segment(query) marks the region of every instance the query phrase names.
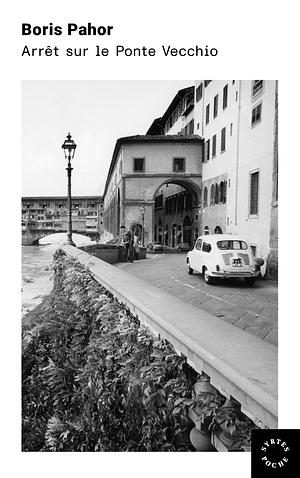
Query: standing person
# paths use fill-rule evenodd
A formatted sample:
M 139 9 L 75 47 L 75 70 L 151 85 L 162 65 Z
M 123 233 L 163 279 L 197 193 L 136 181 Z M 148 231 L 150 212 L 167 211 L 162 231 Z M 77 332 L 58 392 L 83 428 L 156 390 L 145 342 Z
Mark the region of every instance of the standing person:
M 134 236 L 133 231 L 129 230 L 128 232 L 129 238 L 129 243 L 128 256 L 128 260 L 129 262 L 133 262 L 134 258 Z
M 139 237 L 136 230 L 135 229 L 134 236 L 134 259 L 138 261 L 140 249 L 139 244 Z
M 130 241 L 130 237 L 129 230 L 128 232 L 123 224 L 121 227 L 121 244 L 124 248 L 124 261 L 127 262 L 129 261 L 129 253 Z

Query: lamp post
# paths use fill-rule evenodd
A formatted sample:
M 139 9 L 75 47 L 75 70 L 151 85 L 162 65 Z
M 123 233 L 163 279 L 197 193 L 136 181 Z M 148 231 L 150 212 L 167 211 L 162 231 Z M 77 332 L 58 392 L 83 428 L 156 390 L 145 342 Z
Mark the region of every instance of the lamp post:
M 71 137 L 70 133 L 68 133 L 67 137 L 62 146 L 63 151 L 64 149 L 65 158 L 68 162 L 67 171 L 68 184 L 67 209 L 68 213 L 67 234 L 67 240 L 65 244 L 75 246 L 74 242 L 72 240 L 72 209 L 71 186 L 71 173 L 73 168 L 71 166 L 71 160 L 74 158 L 75 150 L 77 146 L 74 141 Z
M 143 204 L 141 207 L 142 223 L 142 244 L 144 248 L 144 225 L 145 211 L 145 207 Z

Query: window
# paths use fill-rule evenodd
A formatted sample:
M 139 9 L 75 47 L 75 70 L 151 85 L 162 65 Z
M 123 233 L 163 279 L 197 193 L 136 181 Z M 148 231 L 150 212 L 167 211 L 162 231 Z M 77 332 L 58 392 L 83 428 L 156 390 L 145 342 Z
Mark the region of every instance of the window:
M 208 192 L 207 187 L 204 188 L 203 197 L 203 205 L 204 207 L 207 206 L 208 196 Z
M 213 112 L 214 118 L 216 118 L 218 114 L 218 96 L 217 94 L 214 98 L 214 108 Z
M 213 205 L 214 204 L 215 196 L 215 188 L 214 183 L 211 187 L 210 192 L 210 205 Z
M 215 157 L 216 155 L 216 147 L 217 135 L 213 135 L 212 142 L 212 157 Z
M 210 140 L 208 140 L 205 142 L 204 149 L 204 162 L 208 162 L 210 158 Z
M 252 114 L 251 125 L 254 126 L 260 122 L 261 120 L 262 107 L 262 103 L 260 103 L 252 109 Z
M 263 80 L 253 80 L 252 85 L 252 96 L 253 98 L 256 97 L 261 94 L 263 90 L 264 82 Z
M 222 180 L 220 183 L 220 190 L 219 192 L 220 202 L 224 202 L 224 183 Z
M 222 234 L 222 230 L 220 226 L 216 226 L 214 230 L 214 234 Z
M 224 127 L 221 131 L 221 152 L 225 151 L 226 147 L 226 127 Z
M 208 235 L 209 233 L 209 228 L 210 227 L 206 226 L 204 228 L 204 235 Z
M 173 171 L 176 172 L 184 172 L 185 170 L 185 158 L 173 158 Z
M 203 242 L 202 249 L 203 252 L 205 252 L 209 253 L 211 250 L 211 244 L 207 243 L 208 242 Z
M 134 172 L 144 172 L 145 162 L 145 158 L 134 158 Z
M 218 204 L 219 202 L 219 187 L 217 183 L 215 186 L 215 204 Z
M 196 243 L 195 247 L 197 250 L 201 250 L 202 243 L 202 239 L 198 239 Z
M 223 250 L 247 250 L 248 248 L 248 246 L 246 242 L 238 240 L 221 240 L 223 241 L 218 241 L 217 244 L 218 249 Z
M 203 83 L 200 83 L 196 90 L 196 102 L 200 101 L 202 97 L 203 93 Z
M 236 84 L 235 83 L 235 80 L 232 80 L 232 85 Z
M 257 215 L 258 213 L 258 204 L 259 184 L 259 171 L 250 174 L 250 208 L 249 214 L 252 215 Z
M 189 135 L 193 135 L 194 133 L 194 120 L 192 119 L 188 124 L 188 133 Z
M 204 82 L 204 86 L 207 87 L 208 85 L 212 80 L 205 80 Z
M 205 123 L 208 124 L 209 122 L 210 109 L 210 105 L 208 105 L 210 104 L 206 105 L 206 114 Z
M 230 126 L 230 136 L 232 136 L 233 127 L 233 123 L 231 123 Z
M 226 85 L 223 89 L 223 108 L 224 110 L 227 106 L 228 102 L 228 85 Z

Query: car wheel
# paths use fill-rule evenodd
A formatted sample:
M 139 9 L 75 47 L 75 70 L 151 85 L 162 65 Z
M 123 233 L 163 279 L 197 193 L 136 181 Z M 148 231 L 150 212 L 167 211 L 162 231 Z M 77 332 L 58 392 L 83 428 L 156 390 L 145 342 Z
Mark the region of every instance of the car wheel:
M 194 270 L 190 267 L 189 260 L 187 260 L 187 266 L 188 274 L 191 275 L 193 274 Z
M 245 283 L 247 286 L 251 286 L 254 285 L 254 284 L 256 280 L 256 278 L 254 277 L 249 277 L 245 278 Z
M 204 267 L 203 270 L 203 274 L 204 280 L 207 284 L 211 284 L 213 283 L 213 279 L 208 273 L 208 271 L 206 267 Z

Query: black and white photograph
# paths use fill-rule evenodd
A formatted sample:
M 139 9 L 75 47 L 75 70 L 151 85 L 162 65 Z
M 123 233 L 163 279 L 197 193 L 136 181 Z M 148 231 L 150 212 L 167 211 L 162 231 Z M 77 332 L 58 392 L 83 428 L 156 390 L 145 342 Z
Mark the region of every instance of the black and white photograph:
M 22 80 L 22 452 L 250 452 L 252 431 L 258 429 L 276 429 L 278 425 L 278 88 L 278 80 Z
M 1 29 L 3 72 L 1 78 L 1 201 L 3 213 L 0 236 L 1 262 L 1 446 L 4 474 L 26 478 L 102 476 L 113 478 L 147 478 L 199 476 L 249 478 L 293 476 L 299 453 L 300 420 L 297 413 L 300 389 L 298 368 L 299 360 L 298 197 L 300 170 L 297 148 L 299 107 L 297 3 L 252 1 L 250 6 L 235 0 L 140 2 L 136 0 L 100 2 L 13 0 L 5 7 Z

